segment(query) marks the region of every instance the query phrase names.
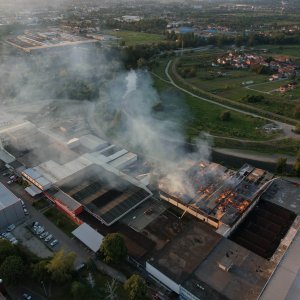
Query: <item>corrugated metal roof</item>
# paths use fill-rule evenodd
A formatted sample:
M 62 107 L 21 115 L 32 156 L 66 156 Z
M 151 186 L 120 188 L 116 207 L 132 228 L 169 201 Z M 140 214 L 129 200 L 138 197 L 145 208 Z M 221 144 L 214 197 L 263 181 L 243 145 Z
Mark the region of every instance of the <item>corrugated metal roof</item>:
M 25 188 L 25 191 L 31 195 L 33 197 L 43 192 L 35 186 L 33 185 L 30 186 Z
M 104 237 L 87 224 L 85 222 L 81 225 L 72 232 L 72 234 L 94 252 L 97 252 L 99 250 L 102 243 Z
M 53 196 L 57 199 L 63 204 L 71 211 L 75 211 L 78 208 L 82 206 L 81 204 L 71 197 L 63 192 L 63 191 L 60 190 Z
M 98 150 L 105 148 L 109 143 L 106 141 L 101 139 L 96 136 L 89 134 L 87 135 L 85 135 L 79 138 L 81 144 L 88 149 L 91 150 L 97 149 Z
M 21 173 L 24 173 L 25 174 L 34 180 L 38 179 L 37 178 L 41 177 L 41 174 L 35 170 L 31 168 L 29 168 L 25 170 Z
M 18 198 L 8 189 L 1 183 L 0 184 L 0 210 L 1 210 L 18 202 L 20 199 Z

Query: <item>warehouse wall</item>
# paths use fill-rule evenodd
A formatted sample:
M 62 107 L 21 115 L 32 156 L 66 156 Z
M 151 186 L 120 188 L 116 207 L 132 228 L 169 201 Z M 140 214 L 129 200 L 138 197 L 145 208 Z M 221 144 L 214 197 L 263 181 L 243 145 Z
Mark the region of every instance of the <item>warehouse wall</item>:
M 15 223 L 25 217 L 21 201 L 19 201 L 14 204 L 5 208 L 2 208 L 0 211 L 0 228 L 4 228 L 13 223 Z

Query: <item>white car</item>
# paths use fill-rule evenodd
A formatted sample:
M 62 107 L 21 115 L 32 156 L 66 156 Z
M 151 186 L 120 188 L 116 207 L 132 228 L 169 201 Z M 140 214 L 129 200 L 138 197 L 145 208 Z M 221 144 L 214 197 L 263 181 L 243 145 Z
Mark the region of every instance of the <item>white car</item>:
M 29 215 L 29 213 L 27 209 L 25 208 L 23 208 L 24 212 L 25 215 Z
M 50 244 L 50 246 L 54 247 L 54 246 L 58 244 L 58 240 L 54 239 L 56 240 L 53 240 Z
M 48 235 L 45 239 L 45 242 L 49 242 L 53 237 L 53 235 L 52 234 Z
M 9 232 L 15 229 L 17 227 L 13 224 L 12 224 L 8 226 L 6 230 Z
M 44 227 L 40 226 L 39 225 L 35 231 L 36 234 L 38 235 L 42 234 L 45 230 Z
M 45 237 L 49 235 L 49 232 L 45 231 L 47 232 L 42 233 L 39 237 L 40 239 L 44 239 Z

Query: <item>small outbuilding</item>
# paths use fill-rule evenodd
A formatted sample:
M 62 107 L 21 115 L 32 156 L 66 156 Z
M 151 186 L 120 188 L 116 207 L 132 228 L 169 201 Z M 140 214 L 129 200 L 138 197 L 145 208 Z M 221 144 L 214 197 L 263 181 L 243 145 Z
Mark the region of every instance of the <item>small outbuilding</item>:
M 102 243 L 104 237 L 86 223 L 83 223 L 72 232 L 73 235 L 95 253 L 99 250 Z

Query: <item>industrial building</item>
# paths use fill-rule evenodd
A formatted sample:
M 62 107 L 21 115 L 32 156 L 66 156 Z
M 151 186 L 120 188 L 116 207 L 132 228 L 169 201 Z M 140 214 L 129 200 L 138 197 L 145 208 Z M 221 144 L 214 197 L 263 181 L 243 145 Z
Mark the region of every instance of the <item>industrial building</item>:
M 179 167 L 176 180 L 183 178 L 183 182 L 179 183 L 182 187 L 178 189 L 178 185 L 174 185 L 174 175 L 167 176 L 160 180 L 159 185 L 159 190 L 161 199 L 170 203 L 178 208 L 182 209 L 183 213 L 188 213 L 216 228 L 217 232 L 225 236 L 229 235 L 231 231 L 243 218 L 243 217 L 255 203 L 264 190 L 272 183 L 273 175 L 263 170 L 245 164 L 239 171 L 235 172 L 215 163 L 210 163 L 202 161 L 197 163 L 188 161 Z
M 29 53 L 33 51 L 50 49 L 55 48 L 80 45 L 85 44 L 89 44 L 98 42 L 98 40 L 75 35 L 66 32 L 60 29 L 56 28 L 49 28 L 49 31 L 45 32 L 33 31 L 26 30 L 23 34 L 15 37 L 9 38 L 6 42 L 16 48 L 20 49 L 25 52 Z
M 15 223 L 19 221 L 23 218 L 25 217 L 24 212 L 22 205 L 21 200 L 18 198 L 9 190 L 1 183 L 0 184 L 0 229 L 5 227 L 13 223 Z
M 117 146 L 91 134 L 85 134 L 77 137 L 67 138 L 44 132 L 36 128 L 34 124 L 26 122 L 2 132 L 2 134 L 6 141 L 6 146 L 3 152 L 8 154 L 13 158 L 11 164 L 15 161 L 21 162 L 25 167 L 20 173 L 24 179 L 31 185 L 25 189 L 32 197 L 43 192 L 61 210 L 70 216 L 75 222 L 80 223 L 77 217 L 84 209 L 104 224 L 110 226 L 140 204 L 153 195 L 144 183 L 144 179 L 124 173 L 123 170 L 134 165 L 138 159 L 137 155 L 121 147 Z
M 299 202 L 300 198 L 299 184 L 294 183 L 281 179 L 272 179 L 269 185 L 258 195 L 254 206 L 249 206 L 249 212 L 243 215 L 242 221 L 236 226 L 232 226 L 229 237 L 222 235 L 211 223 L 200 220 L 194 214 L 187 214 L 185 220 L 189 220 L 187 224 L 182 218 L 172 225 L 167 225 L 164 217 L 156 220 L 156 224 L 152 224 L 145 229 L 148 237 L 155 238 L 160 247 L 151 254 L 146 263 L 146 269 L 150 276 L 157 280 L 179 295 L 180 299 L 187 300 L 214 299 L 258 299 L 300 228 Z M 247 167 L 250 177 L 255 169 Z M 177 209 L 182 208 L 176 205 Z M 156 232 L 152 229 L 156 227 Z

